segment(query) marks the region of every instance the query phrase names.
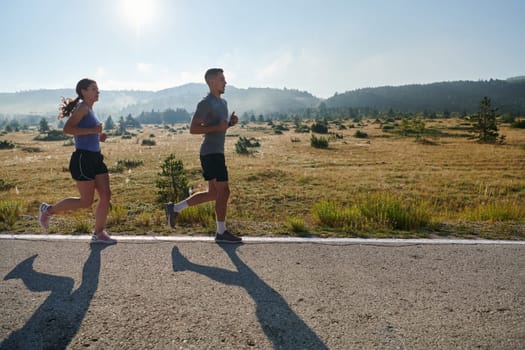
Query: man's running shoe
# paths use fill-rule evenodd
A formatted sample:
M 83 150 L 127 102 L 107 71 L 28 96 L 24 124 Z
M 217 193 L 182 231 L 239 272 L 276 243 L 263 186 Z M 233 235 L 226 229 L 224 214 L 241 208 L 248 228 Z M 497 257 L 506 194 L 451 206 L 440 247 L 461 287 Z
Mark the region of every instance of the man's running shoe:
M 117 243 L 115 239 L 111 238 L 105 231 L 102 231 L 102 232 L 96 235 L 94 233 L 91 239 L 91 243 L 94 243 L 99 244 L 97 243 L 104 244 L 115 244 Z
M 40 207 L 39 208 L 39 213 L 38 220 L 39 224 L 43 229 L 48 230 L 51 216 L 47 210 L 51 206 L 45 203 L 41 203 Z
M 174 205 L 172 202 L 168 202 L 170 203 L 165 204 L 165 208 L 167 221 L 167 225 L 171 227 L 171 228 L 175 228 L 176 220 L 178 214 L 179 213 L 174 211 Z
M 242 238 L 234 235 L 228 231 L 227 230 L 222 234 L 220 234 L 216 233 L 215 238 L 215 242 L 220 243 L 242 243 Z

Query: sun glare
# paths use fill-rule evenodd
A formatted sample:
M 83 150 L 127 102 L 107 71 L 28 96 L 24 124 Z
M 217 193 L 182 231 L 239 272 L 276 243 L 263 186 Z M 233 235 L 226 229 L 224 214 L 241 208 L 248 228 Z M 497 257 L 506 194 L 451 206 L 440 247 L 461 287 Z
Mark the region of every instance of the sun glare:
M 157 15 L 157 8 L 155 0 L 121 0 L 120 3 L 119 10 L 123 18 L 128 25 L 135 29 L 136 34 L 139 35 L 146 29 L 154 23 Z

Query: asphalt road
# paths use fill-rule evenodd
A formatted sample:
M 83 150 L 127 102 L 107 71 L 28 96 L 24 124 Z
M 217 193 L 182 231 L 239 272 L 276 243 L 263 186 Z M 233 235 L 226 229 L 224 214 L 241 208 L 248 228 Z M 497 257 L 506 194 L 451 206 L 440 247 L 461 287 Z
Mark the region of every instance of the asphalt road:
M 27 241 L 0 239 L 0 349 L 357 349 L 525 349 L 525 245 L 377 244 L 255 243 L 238 246 L 199 242 L 121 242 L 113 246 L 92 246 L 82 241 Z

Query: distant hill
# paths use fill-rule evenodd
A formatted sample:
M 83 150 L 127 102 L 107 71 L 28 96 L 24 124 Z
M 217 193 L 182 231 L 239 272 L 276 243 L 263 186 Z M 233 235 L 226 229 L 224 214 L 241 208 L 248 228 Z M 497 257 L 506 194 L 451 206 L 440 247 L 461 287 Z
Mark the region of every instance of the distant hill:
M 479 103 L 484 96 L 491 97 L 494 106 L 502 113 L 511 112 L 525 115 L 525 77 L 516 77 L 505 80 L 443 82 L 421 85 L 390 86 L 360 89 L 333 96 L 325 101 L 326 107 L 334 107 L 371 108 L 384 112 L 390 109 L 401 112 L 421 112 L 426 111 L 440 113 L 444 111 L 474 113 L 479 110 Z
M 118 116 L 131 114 L 136 117 L 143 111 L 162 111 L 169 108 L 173 109 L 182 108 L 190 112 L 194 111 L 197 104 L 209 92 L 206 84 L 192 83 L 155 92 L 126 90 L 122 91 L 101 91 L 100 100 L 96 105 L 97 114 L 103 117 L 109 115 Z M 287 89 L 256 88 L 240 89 L 227 85 L 226 92 L 223 96 L 228 101 L 229 109 L 236 112 L 239 116 L 245 113 L 263 114 L 274 112 L 283 112 L 300 109 L 317 107 L 321 100 L 307 92 Z M 75 97 L 76 95 L 73 89 L 52 89 L 48 90 L 36 90 L 11 93 L 0 93 L 0 115 L 18 115 L 35 114 L 48 116 L 57 114 L 61 96 L 68 97 Z
M 490 97 L 501 113 L 511 112 L 525 115 L 525 75 L 502 80 L 442 82 L 418 85 L 392 86 L 359 89 L 335 95 L 325 100 L 320 99 L 305 91 L 288 89 L 258 88 L 241 89 L 228 85 L 224 97 L 228 102 L 230 111 L 235 111 L 240 117 L 244 113 L 255 114 L 282 113 L 318 107 L 322 101 L 327 107 L 358 108 L 367 108 L 385 112 L 391 109 L 397 112 L 442 112 L 475 113 L 479 108 L 479 103 L 484 96 Z M 109 115 L 116 117 L 129 115 L 138 116 L 141 112 L 162 111 L 169 109 L 184 109 L 191 114 L 200 100 L 208 93 L 206 84 L 191 83 L 180 86 L 154 92 L 137 90 L 101 91 L 100 101 L 96 105 L 97 114 L 103 118 Z M 56 116 L 61 96 L 75 97 L 74 89 L 50 89 L 42 90 L 23 91 L 14 93 L 0 93 L 0 117 L 9 117 L 17 115 Z

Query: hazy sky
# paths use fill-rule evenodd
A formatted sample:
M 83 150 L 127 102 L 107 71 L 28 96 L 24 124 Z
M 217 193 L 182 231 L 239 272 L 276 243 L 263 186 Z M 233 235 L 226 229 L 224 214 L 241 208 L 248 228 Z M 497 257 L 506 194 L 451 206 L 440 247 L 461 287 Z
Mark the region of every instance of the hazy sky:
M 203 74 L 208 67 L 223 67 L 228 83 L 239 88 L 268 87 L 306 90 L 319 97 L 328 97 L 334 94 L 365 87 L 458 80 L 501 79 L 525 74 L 525 0 L 359 0 L 226 0 L 220 1 L 196 0 L 1 0 L 0 5 L 0 93 L 45 88 L 73 88 L 82 77 L 94 77 L 102 90 L 125 89 L 158 90 L 191 82 L 203 82 Z

